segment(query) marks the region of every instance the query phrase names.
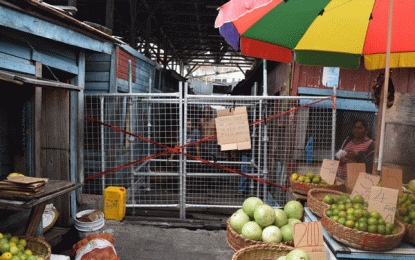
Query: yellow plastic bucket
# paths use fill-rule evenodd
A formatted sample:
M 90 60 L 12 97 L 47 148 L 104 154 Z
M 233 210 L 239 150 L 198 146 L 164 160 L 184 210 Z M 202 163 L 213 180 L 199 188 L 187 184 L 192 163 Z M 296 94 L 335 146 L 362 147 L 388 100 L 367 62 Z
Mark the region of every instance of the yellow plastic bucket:
M 105 219 L 111 219 L 120 221 L 121 220 L 125 217 L 126 207 L 126 189 L 123 187 L 119 187 L 109 186 L 111 187 L 107 187 L 104 191 L 104 213 Z

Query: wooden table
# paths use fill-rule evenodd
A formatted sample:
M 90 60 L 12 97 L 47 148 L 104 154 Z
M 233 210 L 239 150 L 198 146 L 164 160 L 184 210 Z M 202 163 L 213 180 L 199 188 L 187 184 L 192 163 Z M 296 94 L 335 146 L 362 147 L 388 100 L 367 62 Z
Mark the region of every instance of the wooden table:
M 81 187 L 83 185 L 78 183 L 68 181 L 54 180 L 49 180 L 46 184 L 43 191 L 37 194 L 29 196 L 18 196 L 10 194 L 0 194 L 0 209 L 15 210 L 31 210 L 28 222 L 26 225 L 25 236 L 35 236 L 36 234 L 46 206 L 48 201 L 61 195 L 68 193 Z

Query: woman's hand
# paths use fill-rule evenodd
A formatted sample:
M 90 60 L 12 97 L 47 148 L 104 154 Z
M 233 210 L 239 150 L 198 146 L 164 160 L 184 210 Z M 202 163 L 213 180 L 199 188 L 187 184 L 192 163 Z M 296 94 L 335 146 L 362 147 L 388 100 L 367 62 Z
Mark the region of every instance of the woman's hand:
M 351 150 L 347 151 L 346 157 L 350 158 L 351 159 L 355 159 L 356 158 L 358 154 L 355 152 Z

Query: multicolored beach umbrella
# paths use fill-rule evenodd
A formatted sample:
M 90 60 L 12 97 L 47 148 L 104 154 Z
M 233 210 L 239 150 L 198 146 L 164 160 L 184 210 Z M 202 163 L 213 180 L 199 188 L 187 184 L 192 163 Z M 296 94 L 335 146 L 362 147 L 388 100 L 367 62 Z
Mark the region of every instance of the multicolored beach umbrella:
M 360 64 L 360 56 L 364 56 L 365 67 L 370 70 L 385 68 L 387 44 L 389 5 L 389 0 L 370 0 L 366 1 L 358 0 L 232 0 L 220 7 L 215 24 L 228 43 L 236 50 L 240 49 L 243 55 L 289 63 L 294 56 L 297 63 L 305 65 L 331 66 L 352 69 L 358 68 Z M 415 67 L 415 0 L 396 0 L 393 5 L 393 18 L 390 68 L 409 67 Z

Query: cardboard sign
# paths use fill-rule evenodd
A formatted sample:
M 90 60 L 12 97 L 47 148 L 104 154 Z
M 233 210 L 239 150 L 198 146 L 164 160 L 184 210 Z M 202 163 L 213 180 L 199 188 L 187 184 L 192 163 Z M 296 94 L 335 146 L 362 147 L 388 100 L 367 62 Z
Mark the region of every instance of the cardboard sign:
M 398 190 L 400 196 L 403 192 L 402 187 L 403 186 L 402 175 L 402 170 L 400 169 L 394 168 L 382 167 L 382 187 L 394 189 Z
M 8 181 L 21 184 L 28 184 L 26 185 L 37 183 L 46 183 L 48 182 L 48 178 L 40 178 L 24 176 L 8 176 L 7 179 Z
M 334 184 L 337 172 L 338 167 L 339 165 L 339 161 L 335 160 L 324 159 L 322 165 L 320 172 L 320 176 L 328 183 L 330 183 Z
M 326 260 L 326 255 L 324 245 L 323 235 L 321 222 L 320 221 L 316 222 L 309 222 L 295 223 L 293 226 L 294 240 L 294 244 L 295 248 L 298 248 L 303 250 L 309 255 L 311 260 Z
M 355 185 L 357 179 L 361 171 L 362 172 L 366 172 L 366 165 L 363 163 L 347 163 L 346 167 L 347 169 L 347 174 L 346 187 L 347 193 L 351 193 Z
M 248 119 L 246 107 L 235 107 L 237 108 L 226 109 L 217 111 L 218 116 L 215 120 L 216 126 L 218 143 L 221 147 L 221 151 L 232 150 L 245 150 L 251 148 L 251 144 Z
M 352 198 L 354 197 L 353 196 L 357 194 L 361 195 L 364 199 L 364 201 L 368 202 L 370 197 L 371 190 L 373 186 L 377 186 L 380 180 L 380 176 L 373 175 L 362 172 L 361 172 L 358 177 L 356 181 L 356 183 L 350 196 Z
M 383 217 L 386 222 L 394 223 L 395 215 L 396 210 L 399 191 L 395 189 L 385 188 L 383 187 L 373 186 L 371 190 L 370 197 L 368 204 L 368 211 L 376 210 Z

